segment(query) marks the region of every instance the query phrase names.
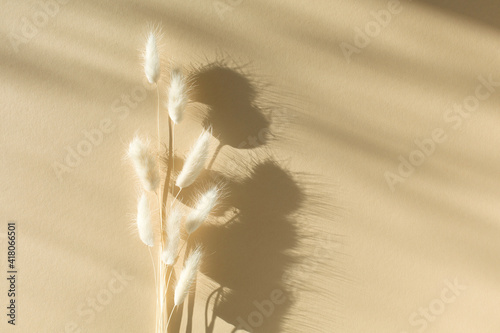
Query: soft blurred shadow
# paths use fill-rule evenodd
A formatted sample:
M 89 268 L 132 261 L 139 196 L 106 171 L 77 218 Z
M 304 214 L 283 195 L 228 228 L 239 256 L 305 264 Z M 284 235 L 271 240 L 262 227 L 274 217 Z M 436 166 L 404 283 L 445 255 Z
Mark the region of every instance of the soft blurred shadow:
M 216 292 L 219 301 L 214 304 L 213 314 L 238 328 L 240 324 L 240 318 L 247 322 L 248 315 L 257 310 L 255 302 L 269 301 L 273 290 L 279 290 L 286 296 L 287 288 L 283 280 L 283 274 L 299 260 L 291 254 L 298 244 L 298 233 L 294 220 L 289 215 L 300 208 L 303 198 L 303 193 L 290 174 L 271 159 L 257 164 L 248 176 L 236 181 L 215 171 L 207 171 L 203 176 L 205 185 L 210 182 L 223 183 L 227 196 L 217 213 L 221 214 L 225 211 L 233 209 L 237 212 L 228 217 L 219 217 L 218 223 L 208 223 L 199 228 L 190 238 L 190 244 L 201 244 L 206 255 L 201 272 L 219 284 L 220 288 Z M 254 332 L 279 332 L 282 319 L 291 302 L 275 306 L 272 316 L 266 318 L 261 326 L 255 328 Z M 179 200 L 189 205 L 193 203 L 194 197 L 200 188 L 180 193 Z
M 220 318 L 238 328 L 245 328 L 240 325 L 252 313 L 258 310 L 255 302 L 270 302 L 273 290 L 278 290 L 284 295 L 288 295 L 283 276 L 298 260 L 294 252 L 298 244 L 298 231 L 291 214 L 298 210 L 303 200 L 303 194 L 292 175 L 271 158 L 262 159 L 252 155 L 250 163 L 233 156 L 233 166 L 222 165 L 217 171 L 209 169 L 224 145 L 245 152 L 250 148 L 263 147 L 268 141 L 270 123 L 256 101 L 258 95 L 256 85 L 243 74 L 240 67 L 231 67 L 221 60 L 196 69 L 190 77 L 193 88 L 190 96 L 193 101 L 204 105 L 207 111 L 199 117 L 204 127 L 211 127 L 214 135 L 220 143 L 207 170 L 203 171 L 196 183 L 179 193 L 179 188 L 174 188 L 174 195 L 178 195 L 178 200 L 187 206 L 194 207 L 197 196 L 213 184 L 217 184 L 223 188 L 224 197 L 213 212 L 211 219 L 190 236 L 188 250 L 199 243 L 204 249 L 205 256 L 201 272 L 220 285 L 206 301 L 206 306 L 210 308 L 213 318 L 207 321 L 206 332 L 212 332 L 215 326 L 215 319 Z M 274 307 L 272 316 L 265 317 L 262 323 L 253 328 L 255 332 L 279 332 L 284 316 L 291 304 L 292 297 L 285 297 L 287 301 Z M 186 332 L 191 332 L 194 300 L 193 292 L 187 302 L 188 319 Z M 176 155 L 174 175 L 181 170 L 184 160 Z M 180 318 L 181 310 L 174 317 Z M 254 142 L 248 138 L 258 138 Z
M 249 149 L 264 145 L 268 139 L 266 130 L 269 126 L 269 122 L 255 102 L 257 94 L 254 84 L 242 73 L 241 68 L 232 68 L 222 61 L 219 61 L 197 68 L 190 77 L 193 87 L 191 97 L 192 101 L 207 105 L 207 112 L 202 119 L 202 123 L 205 128 L 211 127 L 214 135 L 220 142 L 221 146 L 227 145 L 241 149 Z M 251 143 L 247 141 L 253 136 L 259 139 Z
M 476 1 L 458 0 L 422 0 L 422 2 L 432 6 L 435 6 L 444 10 L 453 12 L 483 24 L 491 25 L 496 28 L 500 28 L 500 22 L 498 19 L 498 14 L 500 10 L 500 3 L 496 0 L 480 0 Z
M 215 184 L 223 189 L 223 197 L 208 219 L 189 239 L 186 254 L 196 245 L 202 245 L 205 255 L 200 272 L 219 286 L 205 299 L 205 332 L 216 332 L 217 317 L 234 326 L 233 332 L 239 329 L 255 332 L 286 332 L 285 318 L 289 314 L 296 299 L 294 295 L 298 289 L 307 290 L 302 281 L 290 277 L 300 277 L 297 267 L 306 259 L 301 251 L 306 243 L 310 250 L 317 247 L 318 236 L 298 223 L 299 211 L 306 210 L 311 218 L 325 198 L 308 200 L 307 183 L 301 182 L 269 153 L 269 138 L 276 136 L 271 130 L 271 122 L 267 116 L 271 114 L 273 127 L 282 121 L 286 115 L 274 117 L 272 94 L 265 90 L 263 85 L 255 82 L 237 66 L 230 66 L 224 61 L 216 61 L 195 69 L 189 77 L 193 87 L 190 96 L 192 101 L 200 104 L 206 111 L 195 115 L 205 128 L 212 128 L 214 137 L 220 142 L 207 168 L 200 175 L 195 183 L 179 192 L 179 188 L 174 187 L 173 194 L 185 206 L 193 208 L 199 195 Z M 194 287 L 187 300 L 187 314 L 186 333 L 192 332 L 194 304 L 196 289 Z M 183 167 L 184 159 L 176 153 L 174 160 L 174 179 Z M 174 314 L 177 326 L 182 315 L 182 308 Z M 282 296 L 283 303 L 273 303 L 276 293 Z M 223 155 L 219 155 L 222 146 L 228 146 Z M 308 259 L 312 262 L 320 261 L 315 257 Z M 212 170 L 213 160 L 219 161 Z M 250 138 L 258 138 L 252 145 Z M 307 291 L 314 292 L 311 285 Z M 172 332 L 179 331 L 172 327 Z

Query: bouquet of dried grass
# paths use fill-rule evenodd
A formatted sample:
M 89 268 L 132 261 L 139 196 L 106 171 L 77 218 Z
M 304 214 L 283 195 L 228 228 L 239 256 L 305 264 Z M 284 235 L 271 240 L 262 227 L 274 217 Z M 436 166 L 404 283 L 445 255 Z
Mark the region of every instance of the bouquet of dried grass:
M 171 70 L 166 102 L 169 132 L 167 157 L 168 165 L 162 188 L 160 170 L 160 153 L 162 145 L 160 133 L 161 119 L 159 84 L 161 80 L 160 59 L 158 41 L 161 40 L 158 29 L 153 29 L 148 33 L 144 53 L 144 72 L 148 81 L 156 86 L 158 103 L 157 104 L 158 154 L 154 154 L 150 146 L 150 141 L 136 136 L 130 144 L 128 154 L 143 189 L 137 208 L 137 227 L 140 240 L 149 247 L 155 276 L 156 294 L 156 333 L 163 333 L 168 331 L 169 324 L 175 308 L 182 305 L 195 280 L 202 257 L 202 250 L 199 246 L 189 255 L 176 282 L 173 298 L 174 302 L 170 314 L 167 313 L 167 293 L 174 266 L 190 236 L 207 218 L 220 196 L 220 187 L 214 186 L 200 196 L 193 209 L 189 213 L 176 198 L 181 191 L 194 183 L 205 166 L 209 156 L 211 131 L 203 131 L 189 152 L 181 171 L 175 180 L 175 184 L 180 190 L 174 198 L 174 186 L 169 186 L 174 182 L 172 178 L 174 141 L 173 127 L 182 121 L 188 101 L 189 86 L 180 68 L 176 67 Z M 149 197 L 154 195 L 158 198 L 159 221 L 155 227 L 153 223 Z M 179 250 L 182 220 L 188 237 Z M 156 247 L 157 259 L 155 262 L 151 250 Z M 170 276 L 165 276 L 170 269 Z

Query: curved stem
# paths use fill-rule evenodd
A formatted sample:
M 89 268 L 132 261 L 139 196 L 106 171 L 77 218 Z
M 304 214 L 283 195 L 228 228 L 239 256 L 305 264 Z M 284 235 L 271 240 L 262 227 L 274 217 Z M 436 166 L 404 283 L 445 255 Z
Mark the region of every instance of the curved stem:
M 211 333 L 213 332 L 215 316 L 216 316 L 216 309 L 221 292 L 223 288 L 221 285 L 220 287 L 216 289 L 208 296 L 207 301 L 205 307 L 205 332 L 207 333 Z M 214 305 L 214 309 L 212 313 L 212 319 L 210 325 L 208 323 L 208 312 L 209 304 L 210 300 L 214 294 L 216 294 L 217 292 L 216 300 L 215 298 Z

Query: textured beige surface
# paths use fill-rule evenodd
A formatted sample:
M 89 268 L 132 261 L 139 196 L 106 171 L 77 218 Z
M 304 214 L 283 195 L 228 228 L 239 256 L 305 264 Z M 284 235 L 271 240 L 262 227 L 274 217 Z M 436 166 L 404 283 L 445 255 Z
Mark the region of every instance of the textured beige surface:
M 123 108 L 122 96 L 144 91 L 140 55 L 147 23 L 162 23 L 165 61 L 183 64 L 188 69 L 227 64 L 228 71 L 215 69 L 199 81 L 198 102 L 190 104 L 186 121 L 176 128 L 176 150 L 184 154 L 201 128 L 200 121 L 209 104 L 223 112 L 215 117 L 221 137 L 237 145 L 253 146 L 251 137 L 268 126 L 261 118 L 240 119 L 239 113 L 264 114 L 270 122 L 271 140 L 255 149 L 222 148 L 213 169 L 241 181 L 234 184 L 234 202 L 248 213 L 229 229 L 213 227 L 225 223 L 224 217 L 215 218 L 199 240 L 212 251 L 199 278 L 193 317 L 193 332 L 204 332 L 204 308 L 209 294 L 220 285 L 233 287 L 245 296 L 226 299 L 226 307 L 215 323 L 214 332 L 231 332 L 235 320 L 258 310 L 253 302 L 269 300 L 276 285 L 287 294 L 287 303 L 277 305 L 256 331 L 277 332 L 409 333 L 413 332 L 500 333 L 500 133 L 500 86 L 479 88 L 479 93 L 490 93 L 474 112 L 457 118 L 452 106 L 469 100 L 485 77 L 500 82 L 500 6 L 497 1 L 433 0 L 393 3 L 385 1 L 260 1 L 253 0 L 153 1 L 67 1 L 47 16 L 36 1 L 3 0 L 0 13 L 0 70 L 1 232 L 5 234 L 7 220 L 18 222 L 18 315 L 16 328 L 8 326 L 2 309 L 0 332 L 154 332 L 154 281 L 149 255 L 131 226 L 138 191 L 129 165 L 123 159 L 125 147 L 137 130 L 156 139 L 154 89 L 139 103 Z M 419 141 L 430 139 L 436 131 L 441 142 L 414 172 L 390 189 L 384 175 L 388 172 L 398 174 L 399 156 L 408 159 Z M 374 27 L 372 11 L 395 9 L 385 27 L 373 33 L 368 46 L 360 47 L 348 62 L 338 45 L 354 44 L 357 28 Z M 53 163 L 64 163 L 69 149 L 76 149 L 85 139 L 85 132 L 101 127 L 105 132 L 102 141 L 58 178 Z M 5 237 L 1 238 L 0 304 L 6 309 Z M 99 295 L 106 304 L 93 311 L 85 303 Z M 41 19 L 38 30 L 29 32 L 25 20 Z M 227 127 L 237 129 L 225 138 L 223 132 Z M 456 281 L 463 289 L 449 288 Z

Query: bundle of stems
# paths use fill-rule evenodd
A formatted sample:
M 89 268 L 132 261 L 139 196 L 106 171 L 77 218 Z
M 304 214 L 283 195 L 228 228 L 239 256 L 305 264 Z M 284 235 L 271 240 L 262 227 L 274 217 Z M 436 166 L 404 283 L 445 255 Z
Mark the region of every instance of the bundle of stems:
M 142 188 L 142 192 L 138 201 L 136 222 L 140 240 L 148 247 L 152 261 L 155 280 L 156 298 L 156 312 L 155 333 L 167 333 L 171 319 L 175 309 L 182 305 L 194 282 L 203 256 L 202 248 L 198 245 L 185 260 L 184 267 L 175 282 L 174 295 L 167 295 L 172 274 L 175 270 L 175 265 L 182 250 L 189 240 L 189 236 L 199 228 L 207 218 L 219 199 L 221 190 L 220 186 L 215 185 L 200 195 L 194 207 L 187 214 L 177 198 L 181 191 L 194 183 L 205 166 L 209 156 L 211 134 L 211 130 L 204 130 L 189 151 L 182 169 L 176 178 L 174 187 L 172 177 L 174 165 L 174 127 L 182 121 L 188 101 L 188 85 L 181 68 L 175 67 L 171 70 L 167 93 L 168 98 L 165 104 L 168 117 L 168 135 L 167 170 L 161 187 L 160 158 L 162 144 L 161 137 L 161 115 L 159 83 L 161 79 L 161 72 L 159 48 L 159 42 L 161 35 L 157 29 L 153 29 L 148 33 L 144 53 L 144 73 L 150 83 L 156 85 L 157 101 L 156 115 L 157 119 L 158 154 L 154 154 L 149 139 L 136 136 L 129 145 L 128 155 L 134 167 Z M 151 215 L 150 196 L 157 196 L 159 218 L 156 228 Z M 188 236 L 180 249 L 179 247 L 182 221 Z M 167 296 L 174 301 L 172 308 L 167 314 Z M 151 249 L 156 246 L 157 257 L 156 264 Z M 175 186 L 179 189 L 174 198 Z

